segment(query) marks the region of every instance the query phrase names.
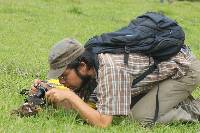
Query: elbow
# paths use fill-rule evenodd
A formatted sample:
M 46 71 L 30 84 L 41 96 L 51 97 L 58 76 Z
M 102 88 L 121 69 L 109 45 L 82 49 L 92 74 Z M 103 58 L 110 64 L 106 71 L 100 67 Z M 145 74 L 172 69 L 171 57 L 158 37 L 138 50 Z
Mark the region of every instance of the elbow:
M 103 128 L 107 128 L 110 124 L 111 126 L 112 120 L 112 116 L 107 116 L 103 115 L 105 116 L 101 116 L 100 121 L 98 125 L 98 127 Z
M 106 128 L 110 125 L 112 124 L 110 123 L 101 123 L 101 124 L 97 126 L 100 128 Z
M 92 119 L 86 119 L 86 122 L 96 127 L 101 128 L 106 128 L 111 125 L 113 117 L 110 115 L 111 116 L 107 115 L 103 115 L 99 113 L 97 113 L 99 114 L 93 117 L 89 117 Z

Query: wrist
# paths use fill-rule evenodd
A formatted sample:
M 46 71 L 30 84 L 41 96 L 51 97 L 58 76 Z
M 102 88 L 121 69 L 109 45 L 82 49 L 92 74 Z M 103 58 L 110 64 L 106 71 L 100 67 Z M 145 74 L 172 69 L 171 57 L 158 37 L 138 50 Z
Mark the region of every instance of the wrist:
M 66 98 L 67 101 L 71 104 L 71 108 L 74 109 L 76 109 L 76 102 L 80 100 L 82 101 L 82 99 L 74 92 L 70 90 L 71 91 L 68 91 L 66 95 L 67 95 Z
M 71 101 L 72 97 L 73 98 L 75 94 L 73 91 L 69 90 L 70 91 L 66 91 L 66 100 Z

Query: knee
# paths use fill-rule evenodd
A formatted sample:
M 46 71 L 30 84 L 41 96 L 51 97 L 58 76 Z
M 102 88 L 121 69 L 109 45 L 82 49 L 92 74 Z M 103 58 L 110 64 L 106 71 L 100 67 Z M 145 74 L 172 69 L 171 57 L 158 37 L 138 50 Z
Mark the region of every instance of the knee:
M 150 113 L 145 113 L 142 111 L 133 110 L 129 113 L 128 117 L 131 119 L 135 120 L 139 122 L 143 125 L 145 126 L 153 123 L 153 115 L 149 114 Z
M 199 68 L 200 64 L 200 61 L 196 59 L 193 61 L 192 60 L 191 67 L 191 68 L 193 72 L 194 84 L 196 85 L 200 84 L 200 66 Z

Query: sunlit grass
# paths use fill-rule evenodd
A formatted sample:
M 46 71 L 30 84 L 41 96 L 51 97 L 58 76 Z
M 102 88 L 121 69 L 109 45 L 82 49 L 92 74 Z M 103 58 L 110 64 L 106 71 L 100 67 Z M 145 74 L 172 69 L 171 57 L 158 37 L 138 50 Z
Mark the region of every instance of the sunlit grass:
M 86 124 L 80 119 L 75 112 L 66 112 L 62 110 L 56 110 L 48 109 L 43 111 L 39 116 L 28 118 L 11 117 L 10 112 L 12 109 L 18 107 L 23 101 L 23 97 L 19 96 L 19 91 L 23 88 L 29 87 L 34 79 L 37 78 L 45 79 L 48 68 L 47 61 L 48 52 L 51 46 L 56 42 L 66 37 L 73 37 L 75 38 L 84 44 L 92 36 L 106 32 L 113 31 L 127 25 L 131 19 L 148 11 L 161 11 L 166 15 L 174 19 L 183 27 L 186 34 L 186 44 L 190 45 L 195 55 L 200 59 L 200 40 L 199 36 L 200 32 L 200 2 L 190 2 L 186 1 L 169 4 L 166 2 L 160 5 L 159 0 L 86 0 L 88 1 L 80 0 L 0 0 L 0 84 L 0 132 L 25 132 L 98 132 L 159 132 L 157 133 L 164 132 L 195 132 L 200 131 L 199 124 L 188 124 L 184 125 L 179 123 L 175 123 L 170 125 L 157 125 L 151 129 L 144 129 L 136 122 L 127 119 L 117 118 L 114 119 L 114 124 L 106 129 L 99 129 Z M 200 97 L 199 88 L 194 93 L 195 97 Z

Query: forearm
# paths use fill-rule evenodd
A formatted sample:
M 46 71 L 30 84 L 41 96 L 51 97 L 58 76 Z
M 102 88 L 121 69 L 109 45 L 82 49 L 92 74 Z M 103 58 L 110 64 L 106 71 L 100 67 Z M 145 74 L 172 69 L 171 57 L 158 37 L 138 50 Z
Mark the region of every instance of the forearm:
M 62 108 L 66 110 L 72 109 L 72 107 L 70 103 L 66 100 L 63 100 L 63 101 L 56 103 L 55 103 L 52 105 L 56 108 Z
M 80 97 L 73 93 L 71 93 L 70 97 L 68 99 L 71 104 L 73 109 L 77 111 L 83 119 L 84 119 L 89 123 L 96 126 L 101 127 L 107 127 L 110 123 L 111 125 L 112 120 L 112 116 L 104 115 L 101 114 L 96 110 L 87 105 Z

